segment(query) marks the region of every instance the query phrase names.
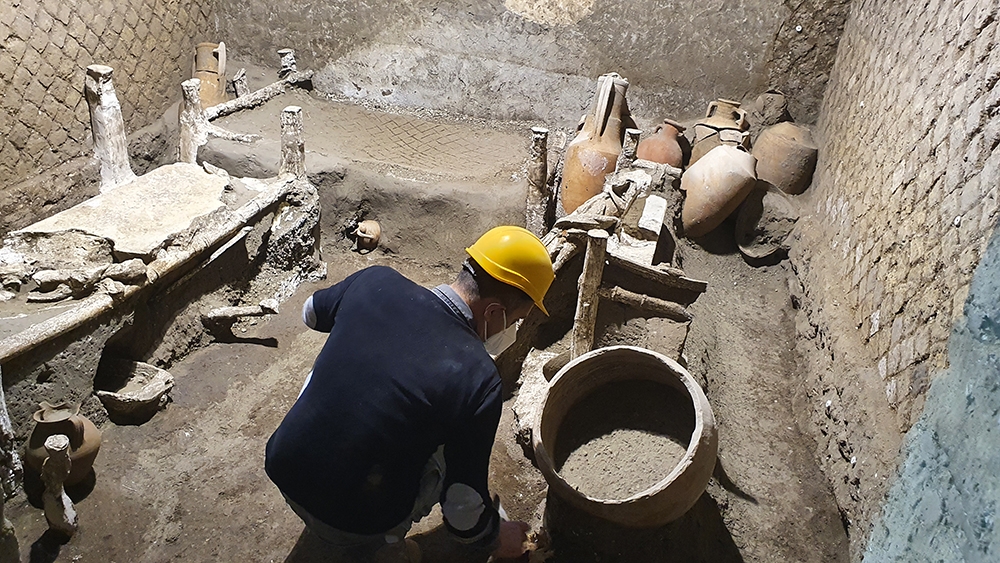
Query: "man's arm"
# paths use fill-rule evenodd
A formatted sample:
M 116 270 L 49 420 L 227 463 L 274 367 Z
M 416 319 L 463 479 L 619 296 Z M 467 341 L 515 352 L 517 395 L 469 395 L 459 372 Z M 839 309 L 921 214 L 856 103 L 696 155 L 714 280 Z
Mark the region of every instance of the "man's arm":
M 488 471 L 491 452 L 502 408 L 500 381 L 490 389 L 468 423 L 452 428 L 445 449 L 446 474 L 441 499 L 442 511 L 447 529 L 461 542 L 483 547 L 492 544 L 497 537 L 500 520 L 498 512 L 491 501 L 488 486 Z
M 332 329 L 337 311 L 344 294 L 351 285 L 367 269 L 358 271 L 340 282 L 328 288 L 316 292 L 306 300 L 303 306 L 302 315 L 303 321 L 306 326 L 317 331 L 329 333 Z

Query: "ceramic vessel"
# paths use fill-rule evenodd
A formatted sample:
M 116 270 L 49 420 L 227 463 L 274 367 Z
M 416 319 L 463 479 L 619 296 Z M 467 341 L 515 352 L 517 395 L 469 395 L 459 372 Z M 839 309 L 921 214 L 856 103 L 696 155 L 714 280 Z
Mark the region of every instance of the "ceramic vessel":
M 565 213 L 571 213 L 584 202 L 601 192 L 606 175 L 614 170 L 618 156 L 621 152 L 624 132 L 623 120 L 628 113 L 625 98 L 629 82 L 614 73 L 601 76 L 598 80 L 598 91 L 590 111 L 585 117 L 581 130 L 567 148 L 560 193 L 560 199 Z
M 706 111 L 706 116 L 698 123 L 717 129 L 730 129 L 747 130 L 748 126 L 747 116 L 747 112 L 741 108 L 740 102 L 733 101 L 720 98 L 712 102 L 710 102 Z
M 739 206 L 756 184 L 755 158 L 740 146 L 721 145 L 711 150 L 700 160 L 689 167 L 681 179 L 681 189 L 686 192 L 681 216 L 685 237 L 699 237 L 714 229 Z
M 642 348 L 627 346 L 615 346 L 597 349 L 582 355 L 566 364 L 551 381 L 542 408 L 538 425 L 532 433 L 533 448 L 538 466 L 549 485 L 549 491 L 576 508 L 598 517 L 622 525 L 636 527 L 660 526 L 681 517 L 693 506 L 704 491 L 711 477 L 716 463 L 718 442 L 714 416 L 707 398 L 699 385 L 683 367 L 664 355 Z M 588 496 L 563 478 L 557 470 L 554 454 L 560 431 L 572 407 L 592 393 L 608 386 L 637 380 L 654 382 L 679 393 L 685 402 L 689 401 L 694 415 L 685 453 L 675 467 L 662 467 L 663 478 L 648 488 L 623 499 L 601 499 Z
M 199 95 L 202 102 L 202 107 L 206 108 L 226 101 L 225 87 L 226 83 L 225 74 L 226 59 L 224 43 L 203 42 L 196 45 L 193 76 L 201 81 Z
M 101 401 L 108 413 L 110 419 L 117 424 L 142 424 L 149 420 L 155 413 L 164 408 L 169 400 L 168 394 L 174 384 L 173 376 L 168 372 L 149 364 L 121 359 L 102 359 L 102 368 L 111 382 L 106 389 L 95 389 L 95 394 Z
M 682 146 L 686 141 L 682 135 L 685 127 L 676 122 L 669 119 L 664 119 L 663 123 L 655 128 L 652 135 L 640 142 L 637 149 L 637 158 L 670 165 L 676 168 L 682 168 L 684 153 Z
M 381 228 L 378 222 L 371 220 L 360 221 L 354 234 L 356 235 L 358 248 L 360 250 L 369 252 L 377 248 L 380 241 L 381 233 Z
M 54 405 L 44 401 L 40 405 L 40 409 L 33 414 L 36 424 L 26 445 L 25 456 L 25 463 L 37 472 L 41 471 L 42 464 L 48 456 L 43 444 L 50 435 L 65 434 L 70 440 L 70 458 L 72 463 L 71 472 L 64 484 L 70 486 L 82 481 L 89 473 L 101 446 L 101 433 L 91 421 L 78 413 L 79 406 L 63 402 Z
M 696 123 L 694 128 L 695 138 L 689 165 L 692 165 L 714 148 L 721 145 L 740 145 L 749 149 L 749 141 L 747 112 L 740 108 L 741 103 L 731 100 L 719 99 L 709 103 L 705 118 Z
M 740 206 L 737 215 L 735 230 L 736 241 L 741 253 L 749 260 L 764 260 L 788 250 L 786 242 L 794 227 L 799 216 L 789 196 L 777 188 L 759 179 L 757 185 Z
M 818 150 L 808 129 L 790 122 L 782 122 L 765 129 L 759 136 L 752 153 L 757 160 L 757 173 L 759 178 L 789 194 L 800 194 L 809 186 L 816 165 Z

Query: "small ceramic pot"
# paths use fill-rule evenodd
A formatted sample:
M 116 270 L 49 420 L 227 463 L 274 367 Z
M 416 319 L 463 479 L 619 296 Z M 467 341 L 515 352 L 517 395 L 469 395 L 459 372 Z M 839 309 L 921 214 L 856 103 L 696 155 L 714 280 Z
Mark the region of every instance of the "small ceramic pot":
M 44 401 L 40 405 L 40 409 L 33 414 L 36 424 L 29 438 L 25 451 L 25 462 L 32 469 L 40 473 L 43 463 L 48 456 L 44 446 L 45 440 L 50 436 L 58 434 L 66 435 L 70 441 L 70 457 L 72 464 L 70 474 L 64 485 L 71 486 L 81 481 L 89 474 L 100 448 L 102 439 L 101 431 L 87 418 L 79 414 L 79 406 L 63 402 L 54 405 Z
M 686 139 L 681 135 L 686 128 L 674 121 L 667 119 L 655 128 L 652 135 L 640 142 L 637 149 L 637 158 L 670 165 L 676 168 L 682 168 L 684 153 L 682 146 L 682 142 L 686 143 Z

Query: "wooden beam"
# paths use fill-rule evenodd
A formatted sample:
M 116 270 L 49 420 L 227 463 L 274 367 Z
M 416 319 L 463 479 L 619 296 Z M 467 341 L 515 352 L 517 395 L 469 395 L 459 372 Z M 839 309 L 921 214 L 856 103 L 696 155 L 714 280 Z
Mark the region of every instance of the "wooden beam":
M 681 322 L 686 322 L 692 320 L 692 315 L 681 305 L 677 303 L 626 290 L 620 287 L 602 287 L 597 291 L 600 297 L 624 304 L 658 316 Z
M 593 349 L 595 327 L 599 300 L 598 291 L 601 281 L 605 262 L 608 234 L 605 230 L 595 229 L 587 232 L 587 242 L 583 270 L 578 284 L 579 292 L 577 305 L 574 321 L 571 348 L 571 358 L 575 358 Z

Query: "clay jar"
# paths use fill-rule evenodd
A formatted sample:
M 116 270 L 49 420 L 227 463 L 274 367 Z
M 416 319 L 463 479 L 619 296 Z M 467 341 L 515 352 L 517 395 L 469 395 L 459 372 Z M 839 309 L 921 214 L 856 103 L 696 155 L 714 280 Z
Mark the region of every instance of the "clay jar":
M 371 220 L 366 220 L 360 222 L 354 234 L 357 238 L 357 243 L 359 251 L 369 252 L 377 248 L 381 237 L 381 228 L 378 222 Z
M 705 118 L 695 124 L 695 138 L 690 161 L 691 166 L 714 148 L 723 144 L 749 147 L 749 136 L 746 132 L 749 127 L 746 110 L 740 109 L 740 103 L 732 100 L 720 99 L 709 103 Z
M 193 77 L 200 79 L 200 97 L 203 109 L 226 101 L 225 84 L 225 75 L 226 55 L 224 43 L 217 43 L 204 42 L 196 45 Z
M 582 129 L 567 147 L 560 196 L 564 211 L 568 214 L 592 197 L 601 193 L 606 175 L 614 170 L 618 156 L 621 152 L 624 131 L 622 119 L 629 119 L 625 97 L 629 82 L 614 73 L 603 75 L 598 79 L 598 91 L 590 112 L 586 115 Z
M 782 122 L 765 129 L 758 138 L 752 153 L 757 159 L 757 173 L 759 178 L 789 194 L 800 194 L 809 186 L 817 161 L 817 148 L 808 129 L 790 122 Z
M 37 472 L 41 472 L 42 464 L 48 456 L 44 446 L 45 441 L 50 435 L 65 434 L 70 441 L 71 472 L 65 482 L 66 486 L 71 486 L 83 480 L 89 473 L 100 448 L 102 438 L 100 430 L 87 418 L 78 414 L 79 405 L 73 405 L 63 402 L 54 405 L 44 401 L 40 403 L 40 409 L 32 415 L 36 423 L 26 446 L 25 461 L 28 466 Z
M 683 164 L 683 157 L 682 142 L 686 143 L 681 134 L 685 129 L 681 124 L 666 118 L 662 124 L 655 128 L 653 134 L 639 143 L 637 150 L 637 158 L 681 168 Z
M 722 145 L 712 149 L 700 160 L 689 167 L 681 178 L 681 190 L 686 192 L 681 216 L 685 237 L 699 237 L 714 229 L 733 212 L 752 190 L 756 183 L 756 159 L 741 146 Z

